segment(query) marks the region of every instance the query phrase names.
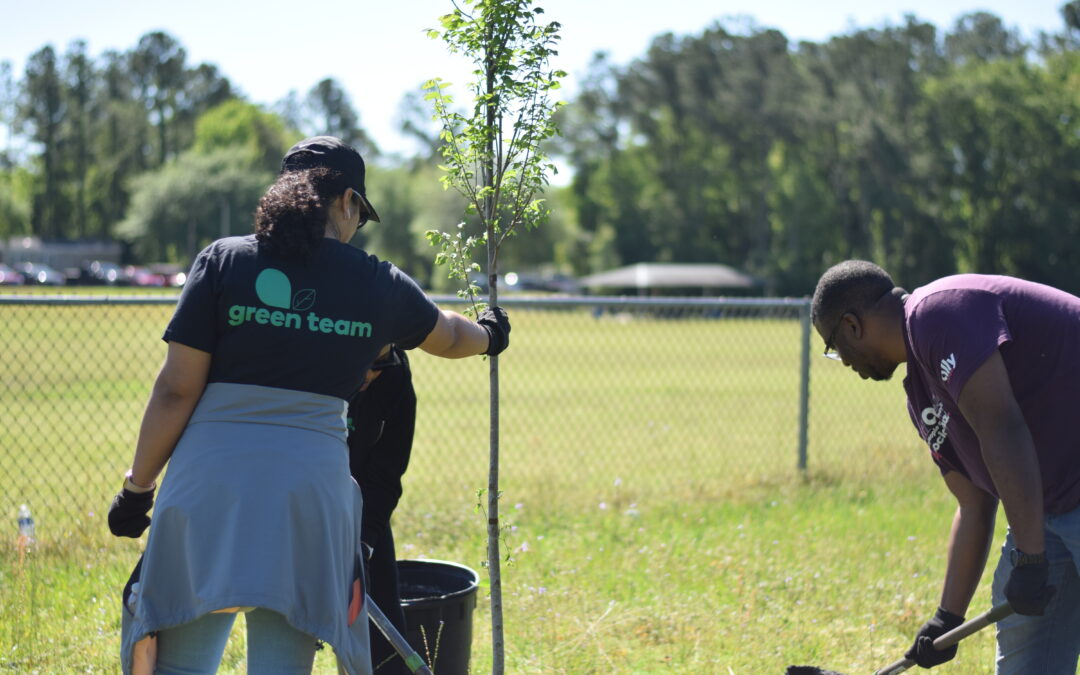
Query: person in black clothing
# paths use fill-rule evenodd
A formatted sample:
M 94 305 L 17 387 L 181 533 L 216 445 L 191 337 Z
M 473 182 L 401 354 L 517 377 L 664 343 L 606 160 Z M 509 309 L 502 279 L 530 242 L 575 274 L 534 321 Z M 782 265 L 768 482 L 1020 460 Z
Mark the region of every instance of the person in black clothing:
M 368 590 L 372 599 L 403 636 L 407 632 L 399 593 L 395 546 L 390 523 L 391 516 L 402 494 L 402 478 L 408 466 L 415 427 L 416 399 L 409 363 L 405 351 L 392 345 L 373 364 L 360 391 L 350 400 L 348 437 L 350 472 L 361 488 L 363 499 L 361 538 L 368 553 Z M 378 675 L 407 675 L 410 671 L 383 635 L 372 625 L 370 629 L 372 664 Z

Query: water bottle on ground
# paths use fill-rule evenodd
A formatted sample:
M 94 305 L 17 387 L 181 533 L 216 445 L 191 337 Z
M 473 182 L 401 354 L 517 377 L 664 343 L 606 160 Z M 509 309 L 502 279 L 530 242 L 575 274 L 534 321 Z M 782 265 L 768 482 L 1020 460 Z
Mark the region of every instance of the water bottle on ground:
M 31 544 L 35 541 L 35 524 L 29 508 L 25 503 L 19 506 L 18 515 L 19 542 L 21 548 Z

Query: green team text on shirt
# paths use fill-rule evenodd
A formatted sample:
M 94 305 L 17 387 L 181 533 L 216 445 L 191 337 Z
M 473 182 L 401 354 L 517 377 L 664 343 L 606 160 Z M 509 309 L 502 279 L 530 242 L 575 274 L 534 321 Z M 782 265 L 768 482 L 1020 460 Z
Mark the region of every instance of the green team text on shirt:
M 228 324 L 234 327 L 253 320 L 256 324 L 284 327 L 299 330 L 305 327 L 311 332 L 358 337 L 371 337 L 372 327 L 370 323 L 344 320 L 336 320 L 326 317 L 320 317 L 314 312 L 307 312 L 305 316 L 299 313 L 240 305 L 231 305 L 228 310 Z

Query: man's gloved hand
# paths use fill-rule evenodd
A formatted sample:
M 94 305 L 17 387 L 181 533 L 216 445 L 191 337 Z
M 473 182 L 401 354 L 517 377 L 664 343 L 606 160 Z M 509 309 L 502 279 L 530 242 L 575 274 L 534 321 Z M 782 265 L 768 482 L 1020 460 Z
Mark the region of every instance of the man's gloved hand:
M 477 324 L 481 325 L 489 334 L 489 347 L 484 353 L 491 356 L 498 355 L 509 346 L 509 334 L 511 329 L 508 317 L 505 311 L 499 307 L 489 307 L 481 312 L 477 319 Z
M 904 657 L 915 661 L 920 667 L 928 669 L 949 661 L 954 658 L 957 652 L 957 645 L 939 651 L 933 647 L 933 640 L 964 623 L 964 617 L 949 612 L 939 607 L 934 616 L 924 624 L 917 634 L 914 643 Z
M 108 523 L 111 532 L 116 536 L 136 538 L 140 537 L 150 524 L 151 520 L 147 514 L 153 505 L 155 491 L 137 492 L 130 490 L 125 486 L 113 499 L 108 512 Z
M 1017 549 L 1013 549 L 1012 554 L 1013 569 L 1004 588 L 1004 594 L 1011 607 L 1018 615 L 1037 616 L 1043 615 L 1048 604 L 1056 591 L 1055 587 L 1048 585 L 1048 562 L 1044 554 L 1033 555 L 1024 553 Z

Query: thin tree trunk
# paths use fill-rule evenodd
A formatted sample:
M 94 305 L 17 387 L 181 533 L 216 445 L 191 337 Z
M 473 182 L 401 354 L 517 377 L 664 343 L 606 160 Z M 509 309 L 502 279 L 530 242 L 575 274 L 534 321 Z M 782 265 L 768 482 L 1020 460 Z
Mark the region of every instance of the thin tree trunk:
M 498 357 L 492 355 L 489 359 L 490 401 L 490 437 L 488 495 L 488 562 L 490 581 L 490 599 L 492 623 L 492 675 L 503 675 L 505 664 L 500 558 L 499 485 L 499 392 Z M 484 200 L 484 210 L 487 239 L 487 269 L 490 306 L 497 306 L 497 272 L 498 236 L 494 229 L 497 215 L 494 195 L 489 193 Z M 488 137 L 485 164 L 482 168 L 484 187 L 493 188 L 497 165 L 494 138 Z M 486 67 L 486 91 L 493 94 L 496 88 L 494 67 L 489 52 Z M 486 106 L 487 129 L 496 129 L 496 103 L 490 99 Z M 488 46 L 492 42 L 489 35 Z
M 499 387 L 498 356 L 490 356 L 489 361 L 490 367 L 489 372 L 490 394 L 489 402 L 490 418 L 488 500 L 488 561 L 490 581 L 490 599 L 492 622 L 492 646 L 493 650 L 492 671 L 493 675 L 502 675 L 504 671 L 505 655 L 503 633 L 503 623 L 500 557 L 499 484 Z M 489 301 L 493 307 L 497 302 L 497 262 L 494 256 L 494 245 L 489 240 Z

